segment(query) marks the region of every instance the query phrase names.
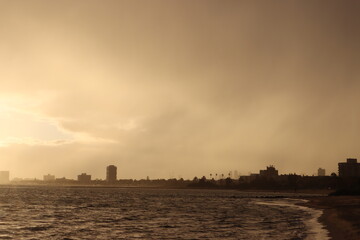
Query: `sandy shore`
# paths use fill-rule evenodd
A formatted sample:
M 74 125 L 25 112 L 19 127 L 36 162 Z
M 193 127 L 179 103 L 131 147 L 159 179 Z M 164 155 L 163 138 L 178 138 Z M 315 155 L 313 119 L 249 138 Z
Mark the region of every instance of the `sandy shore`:
M 360 240 L 360 196 L 326 196 L 322 197 L 315 197 L 307 198 L 308 202 L 302 205 L 323 210 L 323 215 L 319 218 L 320 222 L 324 224 L 329 232 L 331 239 L 336 240 Z

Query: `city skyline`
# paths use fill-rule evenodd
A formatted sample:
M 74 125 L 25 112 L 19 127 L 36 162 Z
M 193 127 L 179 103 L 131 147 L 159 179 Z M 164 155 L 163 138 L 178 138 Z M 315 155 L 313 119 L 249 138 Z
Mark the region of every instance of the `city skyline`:
M 213 179 L 217 180 L 229 178 L 234 179 L 239 179 L 240 177 L 260 175 L 287 175 L 292 174 L 302 176 L 331 176 L 334 174 L 341 177 L 348 176 L 355 176 L 360 175 L 360 163 L 357 163 L 357 158 L 347 158 L 345 162 L 339 162 L 337 172 L 333 172 L 326 174 L 326 169 L 319 168 L 316 173 L 310 174 L 312 175 L 300 174 L 295 172 L 287 173 L 283 172 L 279 172 L 279 169 L 276 169 L 274 165 L 265 166 L 267 168 L 262 170 L 258 170 L 257 169 L 258 173 L 254 172 L 249 172 L 246 174 L 242 174 L 237 170 L 230 170 L 226 172 L 214 172 L 202 175 L 196 175 L 184 180 L 191 180 L 191 179 L 203 176 L 209 179 Z M 100 180 L 104 181 L 108 183 L 113 183 L 119 180 L 124 180 L 125 178 L 118 177 L 117 172 L 117 166 L 113 165 L 107 165 L 105 172 L 105 177 L 101 178 L 98 177 L 94 178 L 92 174 L 88 172 L 83 172 L 77 176 L 78 181 L 82 182 L 86 182 L 92 180 Z M 8 176 L 3 178 L 8 180 L 6 181 L 21 180 L 35 180 L 52 181 L 61 179 L 65 179 L 74 180 L 76 178 L 68 178 L 64 176 L 56 176 L 52 174 L 48 173 L 42 176 L 42 179 L 34 177 L 32 178 L 21 178 L 14 176 L 10 177 L 10 171 L 0 171 L 2 176 Z M 129 179 L 137 180 L 164 179 L 185 179 L 180 176 L 177 177 L 171 176 L 167 178 L 150 178 L 150 176 L 146 176 L 138 179 L 137 178 L 126 178 Z M 2 180 L 1 183 L 7 182 Z M 86 179 L 85 181 L 82 179 Z
M 0 1 L 0 169 L 9 170 L 12 175 L 24 178 L 35 177 L 40 178 L 47 173 L 72 178 L 83 172 L 91 173 L 94 178 L 104 177 L 103 166 L 112 165 L 119 166 L 118 175 L 124 178 L 164 178 L 177 177 L 189 178 L 216 172 L 225 174 L 231 170 L 246 174 L 272 164 L 282 171 L 308 175 L 316 174 L 318 168 L 324 168 L 328 174 L 337 171 L 337 162 L 348 157 L 359 158 L 360 109 L 356 105 L 360 100 L 360 66 L 360 3 L 353 1 L 295 1 L 271 2 L 263 0 L 245 1 L 133 1 L 129 0 L 85 1 L 13 1 Z

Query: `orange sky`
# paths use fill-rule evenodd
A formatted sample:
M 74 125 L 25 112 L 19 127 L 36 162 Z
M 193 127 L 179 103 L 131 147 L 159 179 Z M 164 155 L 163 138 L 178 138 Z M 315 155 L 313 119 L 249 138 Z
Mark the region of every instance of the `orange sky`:
M 106 165 L 117 164 L 120 178 L 157 178 L 207 176 L 211 173 L 226 173 L 236 170 L 245 175 L 273 164 L 282 173 L 314 174 L 319 167 L 325 168 L 328 174 L 337 170 L 337 163 L 348 157 L 360 157 L 360 109 L 357 105 L 360 101 L 360 48 L 360 1 L 214 1 L 210 0 L 146 1 L 79 0 L 75 1 L 2 0 L 0 7 L 0 170 L 9 170 L 12 177 L 40 177 L 48 173 L 61 177 L 75 178 L 79 173 L 86 172 L 96 178 L 104 178 Z

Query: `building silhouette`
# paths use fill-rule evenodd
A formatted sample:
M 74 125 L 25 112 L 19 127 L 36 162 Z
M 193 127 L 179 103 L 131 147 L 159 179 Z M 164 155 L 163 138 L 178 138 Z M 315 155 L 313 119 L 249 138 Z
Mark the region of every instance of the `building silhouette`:
M 43 176 L 43 181 L 55 181 L 55 175 L 52 175 L 48 174 Z
M 342 177 L 360 177 L 360 163 L 357 162 L 357 159 L 353 158 L 349 158 L 348 157 L 347 162 L 342 162 L 338 163 L 338 168 L 339 176 Z
M 91 175 L 85 174 L 87 173 L 83 173 L 80 175 L 78 175 L 78 181 L 81 183 L 90 183 L 91 181 Z
M 278 169 L 277 171 L 273 165 L 269 165 L 271 166 L 268 166 L 266 170 L 260 170 L 260 177 L 264 177 L 268 178 L 271 177 L 269 178 L 277 177 L 278 175 Z
M 108 167 L 107 165 L 106 172 L 106 181 L 108 182 L 112 182 L 112 183 L 117 181 L 117 167 L 113 165 L 109 165 Z
M 319 168 L 318 171 L 318 176 L 325 176 L 325 169 L 321 168 Z
M 0 171 L 0 184 L 8 184 L 9 182 L 9 171 Z

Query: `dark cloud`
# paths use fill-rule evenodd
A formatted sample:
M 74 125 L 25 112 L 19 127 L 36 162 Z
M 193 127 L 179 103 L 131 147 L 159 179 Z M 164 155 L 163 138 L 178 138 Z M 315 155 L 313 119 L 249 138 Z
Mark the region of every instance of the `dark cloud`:
M 33 167 L 32 172 L 38 176 L 43 172 L 50 171 L 60 175 L 64 172 L 70 177 L 85 170 L 103 178 L 102 168 L 107 164 L 117 164 L 123 177 L 167 177 L 171 174 L 187 177 L 236 169 L 245 174 L 274 163 L 281 172 L 294 172 L 312 174 L 319 167 L 324 167 L 330 171 L 336 171 L 336 163 L 349 156 L 357 156 L 360 113 L 356 107 L 359 97 L 359 72 L 360 4 L 354 1 L 291 1 L 283 2 L 255 1 L 104 1 L 63 1 L 50 4 L 44 1 L 13 1 L 1 3 L 0 14 L 1 51 L 0 62 L 4 69 L 0 74 L 2 95 L 37 99 L 41 103 L 28 110 L 47 116 L 74 136 L 75 142 L 42 146 L 15 145 L 1 150 L 13 164 L 12 171 L 25 176 L 30 162 Z

